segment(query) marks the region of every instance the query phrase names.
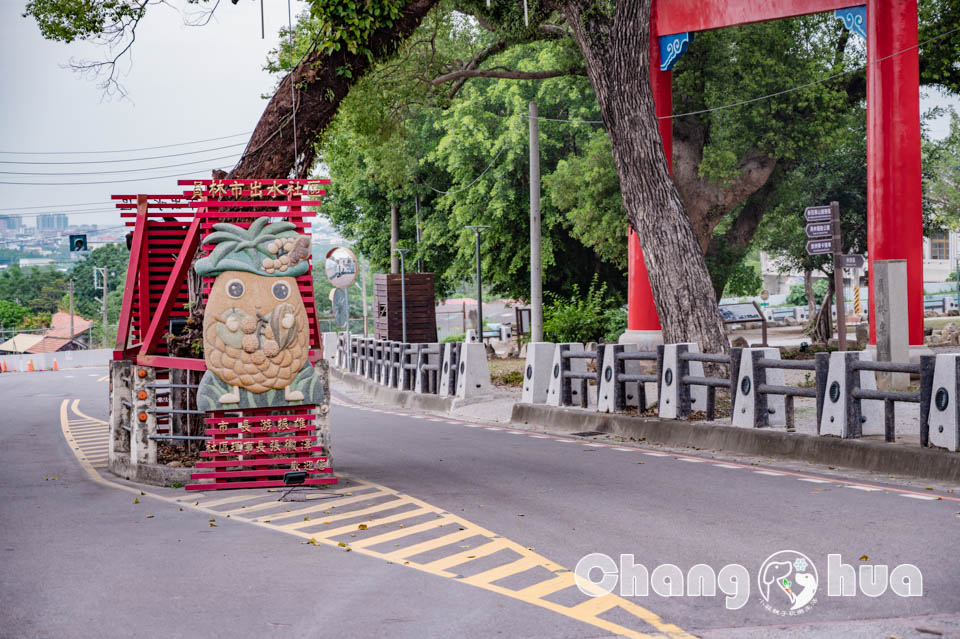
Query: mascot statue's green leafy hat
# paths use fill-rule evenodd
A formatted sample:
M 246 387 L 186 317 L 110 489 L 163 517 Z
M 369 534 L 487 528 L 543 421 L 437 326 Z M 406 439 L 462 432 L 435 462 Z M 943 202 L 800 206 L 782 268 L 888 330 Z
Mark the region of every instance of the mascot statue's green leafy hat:
M 268 217 L 260 217 L 246 229 L 238 225 L 227 223 L 218 223 L 213 225 L 214 232 L 204 238 L 203 243 L 216 245 L 209 255 L 197 261 L 195 270 L 199 276 L 215 276 L 226 271 L 242 271 L 264 276 L 281 277 L 296 277 L 309 271 L 310 238 L 296 232 L 296 225 L 286 221 L 270 223 Z

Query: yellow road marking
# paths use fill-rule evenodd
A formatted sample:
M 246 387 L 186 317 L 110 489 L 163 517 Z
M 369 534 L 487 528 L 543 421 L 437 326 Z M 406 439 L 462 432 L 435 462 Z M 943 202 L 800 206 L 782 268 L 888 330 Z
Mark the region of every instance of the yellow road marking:
M 475 535 L 474 531 L 467 529 L 463 529 L 440 537 L 402 548 L 384 555 L 388 560 L 399 560 L 415 556 L 428 551 L 448 545 Z
M 664 635 L 672 639 L 694 639 L 677 625 L 663 622 L 658 615 L 628 600 L 609 594 L 589 599 L 573 606 L 564 606 L 542 598 L 575 584 L 572 572 L 515 542 L 499 536 L 489 530 L 456 516 L 445 514 L 437 519 L 350 542 L 350 549 L 360 554 L 392 562 L 451 544 L 469 537 L 480 536 L 489 540 L 479 546 L 425 563 L 403 561 L 404 566 L 441 577 L 457 577 L 450 569 L 491 555 L 506 548 L 520 555 L 504 564 L 458 581 L 540 607 L 614 634 L 638 639 Z M 244 510 L 259 509 L 278 504 L 273 495 L 246 495 L 214 499 L 194 506 L 205 495 L 169 496 L 152 493 L 139 486 L 129 486 L 109 480 L 101 475 L 83 450 L 73 450 L 79 462 L 93 481 L 142 497 L 148 497 L 215 516 L 226 513 L 212 510 L 211 506 L 261 498 L 267 501 L 246 508 L 230 510 L 232 520 L 283 532 L 305 539 L 313 539 L 317 545 L 338 546 L 328 534 L 337 530 L 355 529 L 351 526 L 315 533 L 296 529 L 334 519 L 329 518 L 280 526 L 269 523 L 267 514 L 252 518 L 244 516 Z M 429 513 L 441 514 L 445 511 L 418 499 L 369 482 L 361 482 L 359 489 L 374 488 L 372 493 L 350 496 L 294 511 L 271 515 L 278 520 L 389 495 L 399 498 L 370 507 L 333 515 L 341 520 L 361 515 L 359 511 L 370 510 L 371 514 L 411 503 L 418 508 L 393 516 L 370 520 L 368 524 L 378 525 L 398 517 L 410 518 Z M 555 575 L 517 591 L 497 585 L 492 582 L 541 566 Z M 382 552 L 374 551 L 370 547 L 452 524 L 458 524 L 457 529 L 433 539 Z M 601 619 L 601 615 L 617 606 L 650 627 L 653 635 Z M 61 428 L 68 441 L 75 443 L 68 414 L 68 407 L 90 424 L 107 424 L 84 415 L 77 408 L 78 401 L 63 400 L 60 407 Z

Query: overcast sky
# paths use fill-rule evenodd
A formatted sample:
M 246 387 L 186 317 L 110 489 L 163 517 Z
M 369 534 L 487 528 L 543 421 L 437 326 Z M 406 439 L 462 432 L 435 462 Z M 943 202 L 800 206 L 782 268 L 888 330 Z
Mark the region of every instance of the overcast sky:
M 66 44 L 44 41 L 33 19 L 21 17 L 25 3 L 21 0 L 0 0 L 0 89 L 4 114 L 0 121 L 0 151 L 97 151 L 151 147 L 242 134 L 234 138 L 186 146 L 113 154 L 81 155 L 15 155 L 0 152 L 0 162 L 25 161 L 107 160 L 183 153 L 234 144 L 238 146 L 209 152 L 130 163 L 59 165 L 0 164 L 0 182 L 91 182 L 190 173 L 189 177 L 209 177 L 211 166 L 232 167 L 267 102 L 260 95 L 271 92 L 275 79 L 262 70 L 269 50 L 276 45 L 278 28 L 287 24 L 287 2 L 265 0 L 266 40 L 261 39 L 259 1 L 242 0 L 236 5 L 222 0 L 213 20 L 204 27 L 185 27 L 184 16 L 164 5 L 152 6 L 138 29 L 131 59 L 124 61 L 122 80 L 130 99 L 105 98 L 96 83 L 62 67 L 72 58 L 102 59 L 106 50 L 81 43 Z M 70 207 L 23 210 L 19 207 L 95 203 L 73 209 L 107 208 L 111 193 L 147 193 L 166 194 L 174 192 L 176 177 L 113 184 L 57 186 L 32 186 L 0 184 L 0 212 L 68 212 Z M 11 175 L 7 172 L 88 172 L 175 165 L 202 160 L 190 166 L 101 175 L 47 176 Z M 71 214 L 71 223 L 120 224 L 116 212 Z M 304 4 L 293 3 L 294 16 Z M 229 156 L 213 162 L 202 161 Z
M 122 80 L 130 99 L 105 98 L 96 83 L 62 67 L 72 58 L 102 59 L 106 50 L 82 43 L 66 44 L 44 41 L 33 19 L 22 18 L 23 0 L 0 0 L 0 94 L 4 113 L 0 123 L 0 213 L 15 213 L 84 211 L 70 216 L 72 223 L 120 224 L 116 212 L 99 212 L 109 207 L 109 196 L 115 193 L 172 194 L 177 177 L 146 179 L 122 183 L 67 185 L 63 183 L 123 180 L 180 174 L 184 177 L 209 177 L 211 166 L 232 167 L 266 103 L 260 96 L 271 91 L 275 80 L 262 70 L 268 51 L 276 45 L 278 29 L 287 23 L 287 3 L 280 0 L 265 0 L 266 40 L 260 37 L 260 3 L 255 0 L 222 1 L 212 21 L 204 27 L 185 27 L 184 16 L 164 5 L 152 6 L 138 29 L 132 56 L 122 61 Z M 74 151 L 103 151 L 151 147 L 236 135 L 232 138 L 185 146 L 110 154 L 24 155 L 7 152 Z M 227 149 L 130 163 L 57 165 L 21 164 L 12 162 L 98 161 L 178 154 L 236 144 Z M 160 166 L 137 172 L 69 176 L 62 173 L 126 170 Z M 935 95 L 922 101 L 922 107 L 958 103 Z M 931 127 L 935 138 L 947 133 L 945 117 Z M 55 186 L 17 185 L 8 182 L 60 182 Z M 45 172 L 61 174 L 53 176 L 13 175 L 9 172 Z M 305 5 L 293 3 L 294 16 Z M 168 166 L 200 161 L 193 166 Z

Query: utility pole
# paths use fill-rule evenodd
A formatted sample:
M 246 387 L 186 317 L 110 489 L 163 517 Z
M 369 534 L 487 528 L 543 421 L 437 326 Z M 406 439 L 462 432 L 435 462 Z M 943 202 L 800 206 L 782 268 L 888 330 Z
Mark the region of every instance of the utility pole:
M 368 321 L 367 300 L 366 277 L 365 267 L 358 261 L 358 268 L 360 272 L 362 296 L 362 305 L 363 307 L 362 311 L 363 321 L 363 334 L 366 338 L 368 331 Z
M 94 273 L 94 284 L 95 290 L 102 290 L 101 300 L 102 312 L 102 347 L 107 348 L 107 266 L 102 267 L 93 267 Z M 100 276 L 100 280 L 98 285 L 97 276 L 98 272 Z
M 421 230 L 420 221 L 420 198 L 418 192 L 415 196 L 416 234 L 416 239 L 418 256 L 420 255 Z M 422 257 L 418 257 L 417 263 L 417 272 L 423 272 L 423 262 Z
M 836 200 L 830 203 L 831 216 L 834 272 L 837 312 L 838 351 L 846 351 L 845 299 L 844 300 L 842 257 L 841 234 L 839 211 L 839 204 Z
M 75 333 L 74 328 L 74 282 L 72 278 L 69 281 L 69 302 L 70 324 L 70 341 L 71 347 L 73 346 Z
M 399 240 L 399 214 L 397 204 L 393 201 L 391 204 L 391 237 L 390 242 L 391 264 L 391 273 L 395 274 L 399 272 L 399 265 L 398 260 L 394 253 L 398 250 L 397 247 Z
M 542 323 L 542 270 L 541 247 L 541 212 L 540 201 L 541 191 L 539 145 L 538 110 L 536 102 L 529 102 L 529 137 L 530 207 L 530 272 L 531 342 L 539 342 L 543 340 Z M 516 330 L 521 331 L 519 325 Z
M 399 256 L 401 280 L 401 312 L 402 334 L 402 341 L 405 345 L 407 342 L 406 302 L 405 293 L 405 275 L 404 254 L 410 250 L 408 249 L 399 249 L 393 249 Z
M 468 225 L 464 227 L 475 231 L 476 241 L 476 269 L 477 291 L 477 328 L 478 338 L 481 342 L 483 338 L 482 319 L 482 275 L 481 264 L 480 241 L 480 236 L 483 230 L 491 228 L 489 226 L 481 225 Z

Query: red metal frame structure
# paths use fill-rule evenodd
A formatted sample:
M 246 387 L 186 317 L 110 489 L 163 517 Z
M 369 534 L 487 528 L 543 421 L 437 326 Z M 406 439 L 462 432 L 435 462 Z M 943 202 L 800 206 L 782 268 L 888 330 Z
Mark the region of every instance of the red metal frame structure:
M 690 38 L 677 38 L 693 32 L 828 11 L 865 12 L 865 32 L 867 43 L 867 105 L 868 243 L 871 302 L 873 298 L 873 260 L 903 259 L 907 260 L 909 345 L 923 345 L 923 285 L 918 34 L 916 0 L 868 0 L 864 3 L 848 0 L 655 0 L 651 16 L 651 81 L 667 162 L 672 159 L 672 74 L 669 69 L 661 70 L 661 40 L 673 39 L 677 47 Z M 635 234 L 629 234 L 628 329 L 638 331 L 659 331 L 660 327 L 640 246 Z M 876 341 L 873 303 L 870 307 L 871 343 Z M 798 215 L 805 205 L 816 203 L 798 203 Z
M 114 195 L 126 225 L 134 229 L 114 359 L 133 359 L 137 365 L 157 368 L 157 380 L 169 379 L 169 369 L 205 371 L 205 360 L 169 356 L 164 339 L 171 319 L 188 317 L 190 299 L 188 275 L 198 248 L 207 252 L 211 247 L 200 245 L 215 223 L 225 221 L 245 227 L 256 217 L 271 217 L 293 222 L 298 232 L 308 235 L 309 220 L 316 212 L 304 209 L 316 203 L 303 197 L 326 194 L 319 186 L 329 184 L 329 180 L 180 180 L 192 189 L 173 195 Z M 316 438 L 316 405 L 300 405 L 284 408 L 215 411 L 208 414 L 206 434 L 211 437 L 193 478 L 215 482 L 187 485 L 188 490 L 280 486 L 284 472 L 303 469 L 309 473 L 305 484 L 336 483 Z M 296 279 L 306 309 L 310 329 L 311 361 L 317 361 L 323 354 L 311 270 Z M 213 278 L 204 278 L 201 288 L 203 299 L 208 295 Z M 169 431 L 159 425 L 165 420 L 158 416 L 158 433 Z

